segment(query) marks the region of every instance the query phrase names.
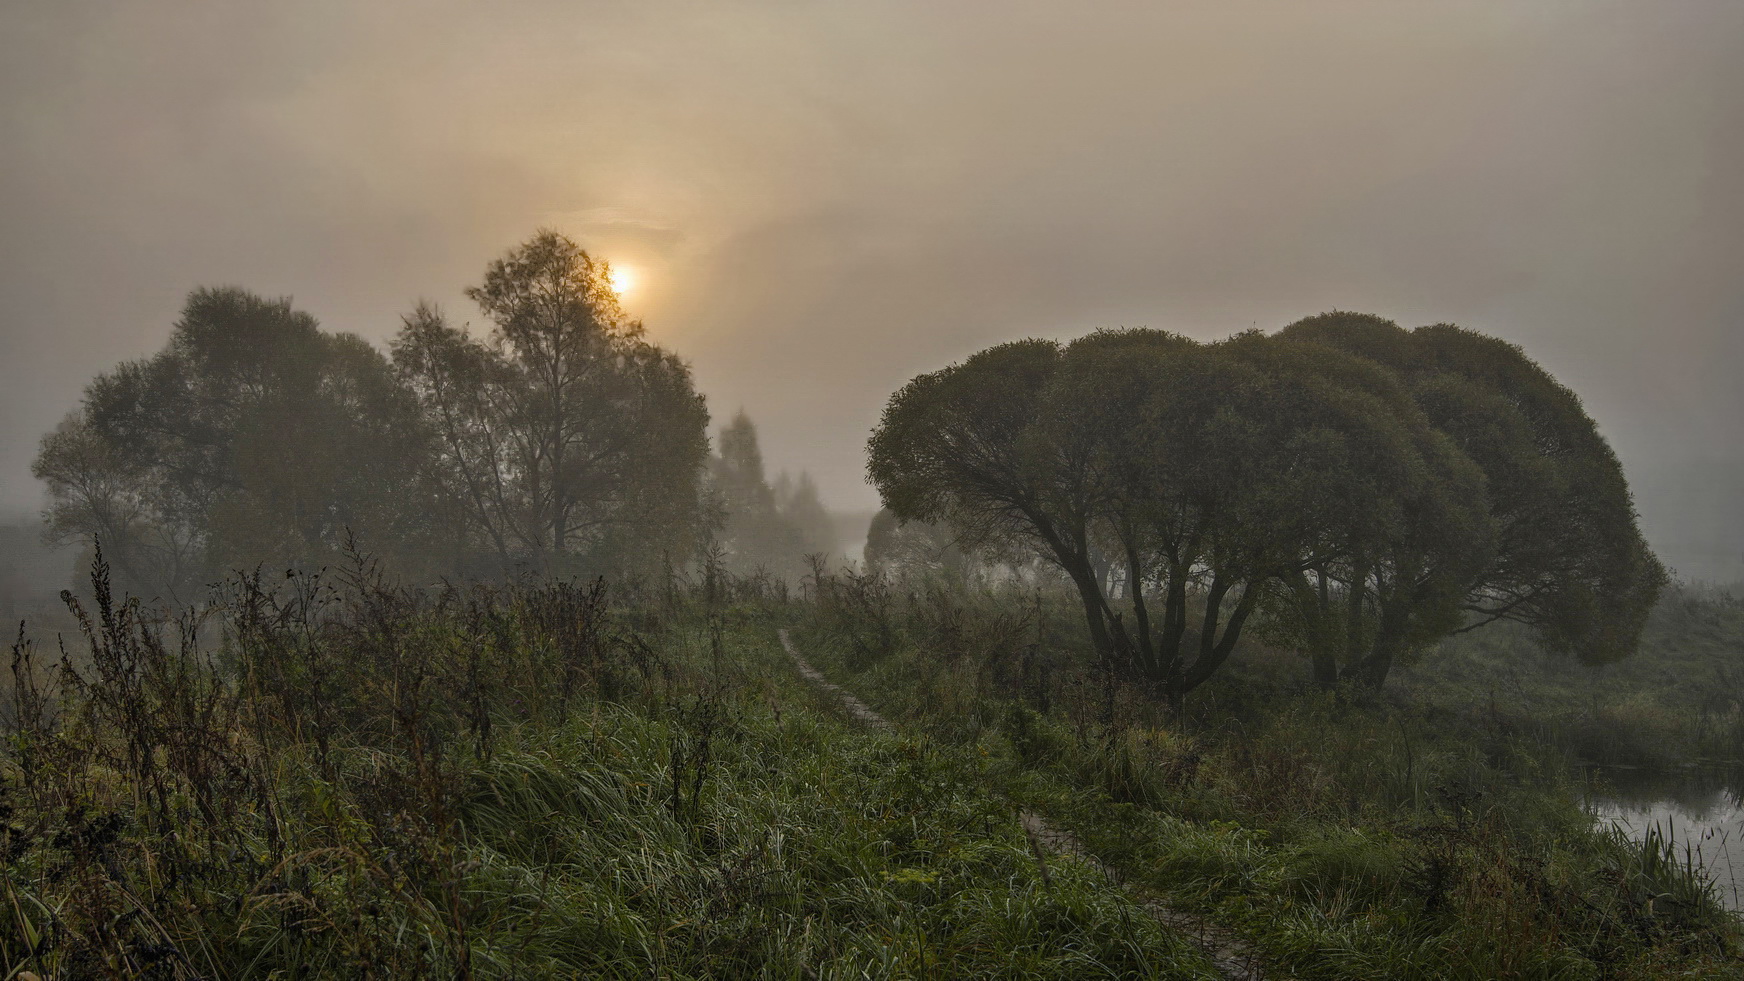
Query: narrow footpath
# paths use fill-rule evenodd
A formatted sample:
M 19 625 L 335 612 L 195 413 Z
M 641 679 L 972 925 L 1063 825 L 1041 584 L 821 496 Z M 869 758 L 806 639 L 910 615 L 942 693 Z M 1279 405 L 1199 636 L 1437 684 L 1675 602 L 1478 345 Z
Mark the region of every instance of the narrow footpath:
M 1116 871 L 1099 860 L 1070 832 L 1050 826 L 1042 816 L 1030 810 L 1019 811 L 1020 820 L 1045 876 L 1049 855 L 1074 857 L 1097 868 L 1113 886 L 1133 893 L 1153 917 L 1193 942 L 1225 978 L 1235 981 L 1283 981 L 1287 976 L 1263 970 L 1258 953 L 1242 938 L 1199 915 L 1172 906 L 1153 892 L 1123 883 Z M 816 687 L 837 699 L 849 716 L 869 728 L 895 733 L 896 729 L 890 722 L 846 690 L 832 682 L 805 660 L 791 641 L 787 628 L 779 631 L 781 643 L 800 674 Z

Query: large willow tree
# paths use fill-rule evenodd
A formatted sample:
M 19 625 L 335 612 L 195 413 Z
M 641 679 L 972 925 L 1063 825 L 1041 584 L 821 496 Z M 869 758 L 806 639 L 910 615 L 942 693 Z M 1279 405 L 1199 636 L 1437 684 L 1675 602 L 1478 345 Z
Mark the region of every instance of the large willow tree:
M 1573 500 L 1569 478 L 1528 493 L 1495 470 L 1494 453 L 1474 444 L 1476 429 L 1457 427 L 1458 412 L 1501 411 L 1473 393 L 1476 382 L 1422 377 L 1298 326 L 1270 338 L 1252 332 L 1212 345 L 1149 330 L 1101 332 L 1065 346 L 1037 339 L 1002 345 L 914 380 L 893 396 L 870 443 L 869 473 L 894 517 L 948 523 L 983 541 L 1021 542 L 1060 568 L 1078 592 L 1091 641 L 1109 667 L 1153 684 L 1174 701 L 1204 682 L 1227 660 L 1248 624 L 1262 612 L 1313 655 L 1318 679 L 1379 686 L 1398 655 L 1485 620 L 1508 616 L 1539 622 L 1552 645 L 1633 645 L 1663 573 L 1641 543 L 1619 471 L 1589 419 L 1541 392 L 1562 433 L 1560 444 L 1534 443 L 1566 470 L 1603 486 L 1579 491 L 1598 500 Z M 1566 512 L 1524 529 L 1525 515 L 1558 508 Z M 1447 348 L 1446 328 L 1429 331 Z M 1590 659 L 1613 656 L 1582 647 Z

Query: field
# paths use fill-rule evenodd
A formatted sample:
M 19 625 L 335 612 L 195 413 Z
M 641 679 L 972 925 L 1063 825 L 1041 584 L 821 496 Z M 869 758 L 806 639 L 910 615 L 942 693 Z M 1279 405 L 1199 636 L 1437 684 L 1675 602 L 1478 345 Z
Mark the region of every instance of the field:
M 168 619 L 109 596 L 101 577 L 64 671 L 51 644 L 14 647 L 0 775 L 0 977 L 522 977 L 1224 977 L 1182 924 L 1211 923 L 1260 955 L 1263 977 L 1737 977 L 1739 929 L 1672 847 L 1597 833 L 1572 801 L 1568 766 L 1584 716 L 1573 691 L 1566 720 L 1528 726 L 1501 700 L 1491 712 L 1471 696 L 1482 687 L 1417 665 L 1395 699 L 1373 705 L 1295 690 L 1267 666 L 1288 656 L 1266 651 L 1174 720 L 1143 693 L 1104 683 L 1087 669 L 1070 619 L 1051 598 L 824 575 L 790 598 L 753 579 L 622 587 L 570 582 L 418 593 L 388 584 L 361 559 L 350 570 L 271 581 L 236 579 L 210 611 Z M 894 731 L 867 729 L 797 673 L 777 639 L 784 627 L 818 669 L 890 718 Z M 1096 858 L 1048 853 L 1018 820 L 1026 808 L 1078 837 Z M 1689 617 L 1722 616 L 1732 608 L 1706 599 Z M 1453 654 L 1478 663 L 1505 650 L 1473 647 Z

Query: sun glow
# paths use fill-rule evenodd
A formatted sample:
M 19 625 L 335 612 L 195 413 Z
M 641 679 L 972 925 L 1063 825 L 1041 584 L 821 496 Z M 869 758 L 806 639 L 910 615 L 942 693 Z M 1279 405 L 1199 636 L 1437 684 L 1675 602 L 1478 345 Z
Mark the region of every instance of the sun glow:
M 613 291 L 622 296 L 634 291 L 638 283 L 638 278 L 634 270 L 623 266 L 612 266 L 609 271 L 608 280 Z

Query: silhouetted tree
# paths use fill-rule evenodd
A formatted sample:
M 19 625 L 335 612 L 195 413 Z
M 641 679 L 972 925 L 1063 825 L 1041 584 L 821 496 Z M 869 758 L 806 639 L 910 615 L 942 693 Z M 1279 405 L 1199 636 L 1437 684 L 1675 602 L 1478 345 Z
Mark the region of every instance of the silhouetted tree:
M 429 543 L 434 495 L 420 480 L 427 446 L 416 402 L 397 381 L 384 357 L 354 335 L 322 333 L 313 317 L 292 308 L 288 300 L 268 300 L 234 287 L 193 291 L 164 351 L 100 376 L 88 387 L 82 408 L 43 440 L 33 470 L 48 486 L 50 532 L 63 537 L 100 538 L 108 555 L 135 587 L 183 595 L 222 567 L 269 561 L 324 561 L 340 548 L 348 529 L 377 550 L 412 553 Z
M 1110 667 L 1156 682 L 1175 701 L 1223 665 L 1251 617 L 1263 608 L 1314 657 L 1317 678 L 1380 685 L 1396 657 L 1467 626 L 1467 613 L 1536 622 L 1552 646 L 1583 641 L 1614 653 L 1632 648 L 1659 569 L 1640 541 L 1614 459 L 1570 397 L 1508 345 L 1452 328 L 1425 329 L 1432 371 L 1378 364 L 1352 345 L 1329 345 L 1300 325 L 1272 338 L 1250 332 L 1211 346 L 1149 330 L 1100 332 L 1066 346 L 1035 340 L 1002 345 L 912 381 L 893 397 L 870 443 L 869 472 L 894 518 L 948 523 L 980 541 L 1024 542 L 1060 567 L 1078 591 L 1092 641 Z M 1516 433 L 1504 453 L 1486 424 Z M 1502 423 L 1504 402 L 1534 419 Z M 1477 378 L 1506 394 L 1478 397 Z M 1544 456 L 1557 460 L 1563 475 L 1546 477 Z
M 747 517 L 773 515 L 776 509 L 775 495 L 768 484 L 755 425 L 742 409 L 731 422 L 720 428 L 717 438 L 718 453 L 711 461 L 710 471 L 714 488 L 728 514 Z
M 801 544 L 802 554 L 837 552 L 837 525 L 821 501 L 816 484 L 808 472 L 800 471 L 797 477 L 792 477 L 784 470 L 773 482 L 772 488 L 778 515 L 793 529 Z
M 1277 335 L 1281 340 L 1333 347 L 1372 359 L 1400 374 L 1431 423 L 1479 467 L 1485 478 L 1484 502 L 1496 533 L 1494 555 L 1458 585 L 1459 601 L 1470 616 L 1462 631 L 1504 618 L 1531 625 L 1549 651 L 1574 654 L 1588 663 L 1606 663 L 1632 654 L 1667 576 L 1638 529 L 1632 498 L 1619 462 L 1574 393 L 1558 383 L 1515 345 L 1452 325 L 1434 325 L 1407 331 L 1390 321 L 1369 315 L 1335 312 L 1298 321 Z M 1385 655 L 1378 645 L 1360 670 L 1372 684 L 1385 676 Z
M 756 429 L 747 414 L 742 411 L 718 433 L 718 453 L 710 462 L 711 487 L 721 507 L 723 523 L 718 537 L 726 567 L 742 574 L 761 570 L 795 581 L 804 573 L 806 555 L 834 551 L 834 524 L 821 504 L 810 476 L 802 473 L 797 480 L 782 472 L 771 485 L 766 475 Z
M 204 525 L 198 512 L 169 481 L 154 479 L 150 466 L 121 450 L 92 426 L 85 410 L 70 413 L 57 428 L 43 437 L 31 470 L 47 487 L 50 501 L 44 515 L 51 541 L 105 544 L 108 558 L 129 591 L 150 595 L 162 589 L 172 596 L 198 582 L 208 569 Z
M 652 568 L 665 555 L 689 555 L 707 521 L 699 483 L 707 456 L 707 410 L 682 360 L 646 340 L 643 326 L 625 316 L 608 284 L 608 266 L 556 232 L 544 231 L 491 264 L 481 285 L 466 291 L 495 324 L 483 342 L 446 323 L 438 311 L 422 305 L 408 317 L 393 344 L 394 360 L 405 382 L 416 392 L 440 450 L 435 472 L 477 539 L 504 563 L 527 560 L 548 571 L 585 564 L 592 568 Z
M 1419 650 L 1460 627 L 1465 585 L 1494 558 L 1497 530 L 1486 509 L 1482 471 L 1420 411 L 1396 373 L 1347 352 L 1250 334 L 1232 341 L 1229 347 L 1248 365 L 1271 376 L 1274 401 L 1262 412 L 1266 418 L 1290 418 L 1289 431 L 1273 434 L 1271 501 L 1285 511 L 1289 560 L 1275 564 L 1272 574 L 1283 594 L 1272 609 L 1274 620 L 1297 627 L 1295 641 L 1312 655 L 1317 681 L 1330 685 L 1343 677 L 1371 687 L 1382 684 L 1396 656 Z

